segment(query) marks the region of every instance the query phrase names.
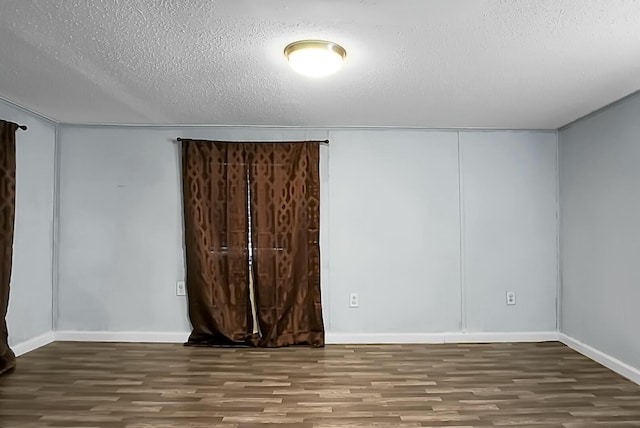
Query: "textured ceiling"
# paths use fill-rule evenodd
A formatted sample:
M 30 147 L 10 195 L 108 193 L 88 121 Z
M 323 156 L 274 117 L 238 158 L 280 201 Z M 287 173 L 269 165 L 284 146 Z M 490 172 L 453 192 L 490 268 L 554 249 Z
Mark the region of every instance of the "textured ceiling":
M 58 121 L 70 123 L 171 124 L 460 127 L 549 129 L 558 127 L 640 88 L 640 0 L 192 0 L 1 0 L 0 5 L 0 96 Z M 293 73 L 285 62 L 282 51 L 289 42 L 306 38 L 330 39 L 343 45 L 349 54 L 341 72 L 325 80 L 312 80 Z

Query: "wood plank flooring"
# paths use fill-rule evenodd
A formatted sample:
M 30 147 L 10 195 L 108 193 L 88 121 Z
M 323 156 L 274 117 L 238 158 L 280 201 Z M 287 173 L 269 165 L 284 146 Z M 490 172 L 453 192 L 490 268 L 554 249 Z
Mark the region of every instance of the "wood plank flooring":
M 243 349 L 191 348 L 172 344 L 54 343 L 19 358 L 17 371 L 0 378 L 0 427 L 120 427 L 137 428 L 158 427 L 233 428 L 442 427 L 640 427 L 640 387 L 559 343 L 519 344 L 330 346 L 325 348 Z

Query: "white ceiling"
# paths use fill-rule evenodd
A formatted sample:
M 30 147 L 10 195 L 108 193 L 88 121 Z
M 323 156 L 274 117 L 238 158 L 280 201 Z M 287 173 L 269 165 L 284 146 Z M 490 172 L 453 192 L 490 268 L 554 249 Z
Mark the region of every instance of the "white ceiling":
M 0 96 L 58 121 L 70 123 L 171 124 L 458 127 L 524 129 L 554 129 L 626 95 L 640 89 L 640 0 L 157 0 L 1 0 L 0 5 Z M 341 72 L 323 80 L 314 80 L 295 74 L 286 64 L 282 51 L 289 42 L 307 38 L 328 39 L 342 44 L 349 54 Z

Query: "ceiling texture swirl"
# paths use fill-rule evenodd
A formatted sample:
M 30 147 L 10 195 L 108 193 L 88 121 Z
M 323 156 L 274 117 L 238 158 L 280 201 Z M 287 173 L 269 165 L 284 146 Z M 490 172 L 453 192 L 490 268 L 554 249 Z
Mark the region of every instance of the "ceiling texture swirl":
M 3 0 L 0 4 L 0 97 L 62 123 L 93 124 L 149 124 L 309 126 L 376 126 L 448 128 L 555 129 L 640 89 L 640 0 L 190 0 Z M 287 44 L 300 39 L 325 39 L 341 44 L 348 53 L 341 71 L 325 79 L 311 79 L 295 73 L 288 66 L 282 51 Z

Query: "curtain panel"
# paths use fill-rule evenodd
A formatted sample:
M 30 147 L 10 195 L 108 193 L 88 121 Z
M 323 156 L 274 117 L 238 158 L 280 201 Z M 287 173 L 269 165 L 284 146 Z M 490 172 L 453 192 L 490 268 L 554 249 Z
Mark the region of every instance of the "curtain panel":
M 189 314 L 193 329 L 187 345 L 239 345 L 273 347 L 303 344 L 324 346 L 324 336 L 320 288 L 319 214 L 319 142 L 255 143 L 241 143 L 182 139 L 183 206 L 185 219 L 186 279 Z
M 182 140 L 183 203 L 185 228 L 186 282 L 189 317 L 193 327 L 188 344 L 212 345 L 251 343 L 252 339 L 248 329 L 251 324 L 248 287 L 248 252 L 247 183 L 248 171 L 246 147 L 241 144 Z
M 15 367 L 15 356 L 8 344 L 8 333 L 6 318 L 9 300 L 12 260 L 15 213 L 15 184 L 16 168 L 15 135 L 18 125 L 14 123 L 0 120 L 0 374 L 7 372 Z
M 250 182 L 251 190 L 252 232 L 255 260 L 256 295 L 261 336 L 260 345 L 269 347 L 296 344 L 308 344 L 321 347 L 324 343 L 324 333 L 321 304 L 320 283 L 319 217 L 320 209 L 319 168 L 319 142 L 302 143 L 254 144 L 251 154 Z

